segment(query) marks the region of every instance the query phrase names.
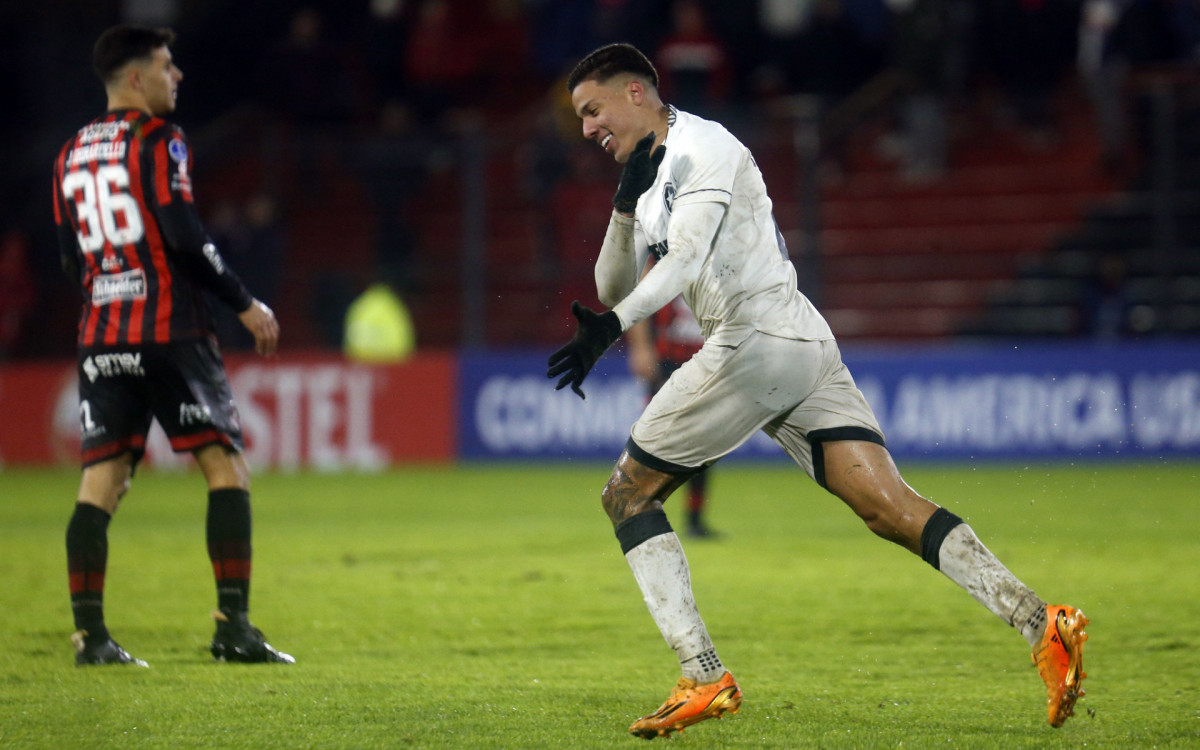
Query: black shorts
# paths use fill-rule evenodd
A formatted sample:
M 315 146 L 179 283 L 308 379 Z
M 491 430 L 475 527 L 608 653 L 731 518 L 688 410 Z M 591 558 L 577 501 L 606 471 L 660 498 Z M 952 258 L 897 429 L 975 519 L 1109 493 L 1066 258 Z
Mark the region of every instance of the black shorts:
M 128 452 L 133 454 L 135 465 L 143 455 L 152 419 L 157 419 L 175 452 L 189 452 L 217 443 L 237 452 L 244 449 L 241 427 L 222 359 L 215 343 L 207 339 L 137 347 L 95 347 L 80 350 L 78 368 L 82 449 L 82 465 L 86 467 Z

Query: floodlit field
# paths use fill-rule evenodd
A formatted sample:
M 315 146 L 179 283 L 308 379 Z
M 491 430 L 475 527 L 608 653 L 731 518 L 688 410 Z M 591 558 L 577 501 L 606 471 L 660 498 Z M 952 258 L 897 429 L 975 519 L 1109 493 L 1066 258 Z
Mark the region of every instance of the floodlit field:
M 256 477 L 253 618 L 276 646 L 297 656 L 295 666 L 212 664 L 207 652 L 215 596 L 204 543 L 204 490 L 200 475 L 140 474 L 111 528 L 106 600 L 109 626 L 117 640 L 152 667 L 74 668 L 63 540 L 78 478 L 74 472 L 0 471 L 0 746 L 42 748 L 572 748 L 643 747 L 625 728 L 664 699 L 679 670 L 647 612 L 597 500 L 609 467 L 591 465 L 567 468 L 414 468 L 378 475 L 269 475 Z M 1044 690 L 1021 637 L 914 556 L 874 538 L 850 512 L 792 468 L 722 466 L 713 474 L 711 523 L 727 535 L 717 542 L 685 540 L 699 604 L 722 656 L 747 696 L 741 714 L 694 727 L 664 743 L 674 747 L 880 748 L 1200 747 L 1200 464 L 1140 464 L 1108 466 L 907 467 L 909 483 L 966 518 L 1000 558 L 1047 599 L 1078 605 L 1090 616 L 1086 695 L 1062 730 L 1046 725 Z

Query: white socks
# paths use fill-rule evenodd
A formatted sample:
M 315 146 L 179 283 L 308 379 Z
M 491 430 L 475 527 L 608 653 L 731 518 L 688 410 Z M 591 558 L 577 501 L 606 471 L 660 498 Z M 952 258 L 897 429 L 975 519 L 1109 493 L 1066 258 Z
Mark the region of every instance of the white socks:
M 676 533 L 670 532 L 652 537 L 626 552 L 626 559 L 642 592 L 646 604 L 657 626 L 670 647 L 676 651 L 685 677 L 701 682 L 710 682 L 720 679 L 725 670 L 717 655 L 695 602 L 691 587 L 689 565 Z
M 677 535 L 671 531 L 651 537 L 629 550 L 625 556 L 654 621 L 668 644 L 678 655 L 684 676 L 699 682 L 712 682 L 721 678 L 725 671 L 697 608 L 692 591 L 688 563 Z M 1046 626 L 1045 611 L 1046 603 L 1018 579 L 983 545 L 969 526 L 961 522 L 946 535 L 939 550 L 941 572 L 960 586 L 1002 620 L 1018 629 L 1033 649 L 1039 644 Z
M 963 588 L 998 617 L 1019 630 L 1033 648 L 1040 642 L 1045 626 L 1045 602 L 1013 575 L 980 541 L 965 522 L 953 528 L 946 536 L 940 548 L 940 571 Z

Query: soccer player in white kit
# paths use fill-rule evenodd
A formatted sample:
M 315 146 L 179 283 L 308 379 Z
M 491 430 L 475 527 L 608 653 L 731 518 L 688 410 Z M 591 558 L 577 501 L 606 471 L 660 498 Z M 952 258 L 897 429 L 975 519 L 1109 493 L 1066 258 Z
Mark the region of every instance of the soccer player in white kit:
M 1084 677 L 1081 660 L 1087 618 L 1073 606 L 1049 605 L 1008 571 L 960 518 L 922 497 L 904 482 L 888 452 L 878 423 L 843 362 L 828 323 L 801 292 L 773 216 L 763 179 L 748 149 L 722 126 L 663 104 L 657 91 L 658 77 L 650 61 L 632 45 L 614 44 L 596 49 L 578 64 L 566 81 L 584 134 L 625 166 L 613 201 L 614 210 L 594 269 L 600 301 L 613 308 L 600 314 L 573 303 L 578 328 L 572 340 L 549 358 L 548 376 L 583 396 L 581 384 L 597 359 L 625 331 L 682 293 L 705 333 L 705 346 L 669 378 L 639 417 L 603 491 L 602 502 L 654 621 L 680 660 L 682 676 L 660 709 L 632 723 L 630 733 L 650 739 L 740 708 L 742 691 L 718 656 L 693 597 L 687 560 L 662 504 L 692 474 L 729 453 L 762 428 L 817 482 L 850 506 L 874 533 L 920 555 L 1025 637 L 1047 688 L 1049 724 L 1058 727 L 1071 715 Z M 650 253 L 658 261 L 642 276 Z

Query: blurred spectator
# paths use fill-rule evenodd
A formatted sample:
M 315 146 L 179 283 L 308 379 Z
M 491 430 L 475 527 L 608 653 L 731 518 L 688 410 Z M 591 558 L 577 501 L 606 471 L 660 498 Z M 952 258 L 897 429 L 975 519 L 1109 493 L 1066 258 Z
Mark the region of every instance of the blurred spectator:
M 569 93 L 565 88 L 565 77 L 559 77 L 544 94 L 536 108 L 528 115 L 529 125 L 533 134 L 532 138 L 524 139 L 518 148 L 528 194 L 539 205 L 550 198 L 559 182 L 570 177 L 570 152 L 578 147 L 579 120 L 575 114 Z
M 1130 59 L 1116 42 L 1115 33 L 1122 15 L 1128 6 L 1128 0 L 1085 0 L 1080 19 L 1077 63 L 1082 83 L 1096 114 L 1096 124 L 1103 151 L 1102 160 L 1104 168 L 1112 174 L 1122 170 L 1126 161 L 1129 129 L 1125 110 L 1124 93 L 1129 73 Z
M 627 0 L 527 0 L 529 28 L 529 59 L 542 84 L 566 75 L 581 57 L 602 44 L 616 42 L 632 42 L 654 47 L 655 31 L 662 22 L 657 17 L 662 3 Z
M 530 55 L 535 68 L 544 80 L 550 81 L 565 73 L 565 69 L 598 45 L 592 22 L 594 7 L 593 0 L 542 0 L 530 3 L 531 42 Z
M 595 228 L 606 224 L 612 212 L 611 200 L 616 176 L 611 158 L 602 150 L 578 138 L 576 129 L 575 145 L 566 151 L 567 167 L 565 178 L 558 182 L 549 203 L 553 222 L 554 247 L 557 251 L 555 261 L 560 277 L 557 283 L 561 299 L 578 299 L 585 304 L 598 303 L 594 278 L 594 265 L 599 248 L 595 244 Z M 571 325 L 572 318 L 563 305 L 559 305 L 562 326 Z
M 375 228 L 374 235 L 374 263 L 392 269 L 401 288 L 409 289 L 416 274 L 412 260 L 415 243 L 415 233 L 409 222 L 408 201 L 425 183 L 428 145 L 416 135 L 412 112 L 404 103 L 394 100 L 383 103 L 375 131 L 360 138 L 355 142 L 356 161 L 355 166 L 370 199 Z
M 28 261 L 29 243 L 27 236 L 16 230 L 9 230 L 0 241 L 0 360 L 9 358 L 16 349 L 23 332 L 25 321 L 33 309 L 37 297 L 35 281 Z
M 207 224 L 209 230 L 222 255 L 243 281 L 259 291 L 258 298 L 269 307 L 275 308 L 279 302 L 280 277 L 285 264 L 285 242 L 276 199 L 270 193 L 259 191 L 254 193 L 241 205 L 231 200 L 224 200 L 216 206 Z M 232 349 L 254 349 L 254 339 L 231 311 L 225 305 L 213 305 L 215 324 L 222 346 Z
M 1139 69 L 1153 69 L 1164 64 L 1194 62 L 1200 27 L 1200 2 L 1192 0 L 1088 0 L 1083 5 L 1079 26 L 1079 45 L 1077 61 L 1082 81 L 1096 114 L 1097 126 L 1103 145 L 1103 165 L 1110 173 L 1123 174 L 1140 153 L 1148 148 L 1152 91 L 1131 89 L 1130 85 Z
M 773 58 L 784 57 L 790 42 L 798 36 L 808 19 L 814 0 L 759 0 L 759 17 L 764 36 L 767 41 L 766 52 Z
M 404 41 L 405 47 L 399 67 L 390 74 L 405 81 L 403 95 L 420 125 L 459 130 L 477 118 L 480 112 L 506 96 L 509 101 L 523 92 L 536 90 L 529 64 L 529 30 L 523 1 L 517 0 L 418 0 Z
M 415 329 L 408 309 L 394 285 L 389 282 L 384 273 L 381 278 L 371 284 L 351 302 L 346 311 L 343 344 L 343 352 L 348 359 L 359 362 L 378 363 L 403 361 L 412 355 L 416 345 Z
M 825 179 L 837 179 L 844 171 L 848 160 L 849 128 L 836 112 L 841 104 L 853 95 L 880 69 L 880 50 L 868 44 L 859 27 L 844 11 L 844 0 L 814 0 L 811 15 L 795 39 L 792 50 L 779 63 L 785 75 L 786 93 L 807 95 L 815 103 L 817 116 L 823 124 L 822 148 L 824 155 L 822 170 Z
M 666 101 L 685 111 L 709 118 L 719 117 L 721 109 L 729 97 L 732 74 L 730 57 L 723 43 L 710 30 L 706 9 L 698 0 L 675 0 L 671 6 L 672 24 L 670 32 L 661 42 L 654 57 L 654 62 L 660 78 L 660 88 Z
M 800 50 L 799 37 L 806 21 L 813 0 L 760 0 L 758 11 L 762 40 L 752 75 L 753 86 L 759 96 L 768 98 L 789 92 L 793 87 L 791 72 L 793 68 L 793 56 Z
M 1053 110 L 1053 97 L 1068 66 L 1074 58 L 1077 33 L 1077 5 L 1069 0 L 991 0 L 984 37 L 991 40 L 991 58 L 993 71 L 1027 143 L 1036 148 L 1049 147 L 1056 139 L 1056 120 Z
M 899 105 L 900 154 L 903 178 L 913 182 L 924 182 L 940 178 L 947 166 L 948 130 L 948 95 L 951 69 L 950 56 L 952 35 L 950 24 L 950 0 L 887 0 L 893 14 L 891 54 L 891 66 L 900 73 L 903 88 Z
M 344 329 L 346 312 L 355 298 L 356 290 L 353 282 L 346 273 L 331 272 L 319 274 L 314 283 L 308 313 L 315 327 L 321 346 L 333 349 L 342 349 L 344 341 Z
M 410 33 L 403 73 L 409 81 L 413 107 L 421 122 L 439 123 L 447 113 L 467 105 L 483 62 L 481 40 L 475 37 L 474 7 L 478 2 L 452 3 L 447 0 L 424 0 L 420 5 Z
M 1115 339 L 1130 333 L 1130 315 L 1132 307 L 1127 293 L 1126 284 L 1128 277 L 1127 261 L 1122 253 L 1108 252 L 1098 260 L 1096 271 L 1085 293 L 1083 317 L 1085 332 L 1094 338 L 1106 340 Z
M 292 14 L 286 37 L 268 50 L 257 73 L 259 98 L 270 108 L 290 122 L 300 125 L 348 124 L 355 114 L 361 82 L 353 79 L 342 51 L 324 36 L 324 19 L 316 7 L 302 6 Z
M 785 63 L 791 90 L 818 96 L 826 110 L 852 93 L 879 69 L 881 51 L 869 45 L 861 29 L 845 11 L 845 0 L 813 0 L 812 11 Z
M 245 243 L 241 253 L 243 259 L 243 269 L 239 272 L 245 283 L 254 285 L 260 299 L 269 306 L 274 306 L 278 303 L 281 271 L 285 266 L 285 242 L 280 219 L 278 202 L 271 193 L 260 191 L 251 195 L 245 206 L 245 222 L 246 230 Z
M 523 0 L 486 0 L 483 9 L 476 37 L 483 42 L 483 68 L 487 90 L 490 94 L 488 103 L 510 106 L 513 95 L 527 93 L 532 96 L 541 88 L 532 78 L 528 51 L 531 45 L 527 17 Z
M 546 91 L 536 107 L 527 116 L 530 137 L 521 139 L 516 148 L 516 158 L 521 170 L 524 192 L 534 210 L 536 229 L 534 255 L 537 261 L 535 267 L 547 289 L 556 289 L 561 273 L 557 240 L 555 233 L 554 198 L 560 182 L 571 178 L 570 152 L 578 146 L 579 119 L 575 116 L 565 84 L 565 79 L 559 79 Z
M 407 81 L 403 72 L 413 15 L 413 2 L 406 0 L 369 0 L 368 11 L 358 35 L 362 57 L 370 77 L 374 109 L 381 104 L 403 101 L 408 97 Z

